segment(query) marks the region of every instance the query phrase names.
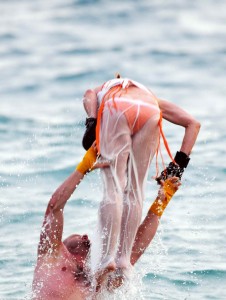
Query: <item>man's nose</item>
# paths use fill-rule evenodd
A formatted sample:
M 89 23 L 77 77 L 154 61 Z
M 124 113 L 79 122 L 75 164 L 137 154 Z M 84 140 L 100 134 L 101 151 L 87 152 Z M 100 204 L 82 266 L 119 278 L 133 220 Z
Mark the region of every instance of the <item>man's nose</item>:
M 83 235 L 82 238 L 83 241 L 87 241 L 88 239 L 88 235 Z

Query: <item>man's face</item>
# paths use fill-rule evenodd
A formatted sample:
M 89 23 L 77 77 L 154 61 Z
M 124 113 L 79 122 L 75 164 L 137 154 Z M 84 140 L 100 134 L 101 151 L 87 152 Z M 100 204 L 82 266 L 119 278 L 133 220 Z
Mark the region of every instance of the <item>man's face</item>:
M 63 241 L 68 250 L 76 259 L 78 261 L 84 262 L 90 249 L 90 241 L 87 235 L 83 235 L 73 234 Z

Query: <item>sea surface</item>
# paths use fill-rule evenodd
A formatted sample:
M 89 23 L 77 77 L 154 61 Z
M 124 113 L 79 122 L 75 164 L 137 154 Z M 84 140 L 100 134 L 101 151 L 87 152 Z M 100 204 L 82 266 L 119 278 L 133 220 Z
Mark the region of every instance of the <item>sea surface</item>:
M 0 300 L 29 299 L 41 224 L 48 201 L 54 191 L 73 170 L 84 154 L 81 142 L 84 130 L 85 114 L 82 103 L 83 94 L 86 89 L 94 87 L 113 77 L 116 72 L 120 72 L 122 76 L 132 78 L 145 84 L 160 98 L 167 99 L 184 108 L 203 124 L 191 157 L 191 161 L 183 177 L 182 186 L 170 203 L 163 216 L 156 237 L 135 268 L 137 279 L 125 290 L 121 290 L 103 299 L 154 299 L 179 300 L 226 299 L 226 105 L 226 2 L 219 0 L 167 0 L 114 1 L 106 0 L 19 0 L 0 0 Z M 65 209 L 65 224 L 64 237 L 72 233 L 87 233 L 93 238 L 97 224 L 97 212 L 102 193 L 102 183 L 99 171 L 95 171 L 87 176 L 72 196 Z M 173 154 L 180 149 L 184 128 L 164 122 L 164 129 Z M 145 193 L 144 216 L 156 195 L 158 187 L 152 177 L 155 173 L 155 168 L 151 166 Z

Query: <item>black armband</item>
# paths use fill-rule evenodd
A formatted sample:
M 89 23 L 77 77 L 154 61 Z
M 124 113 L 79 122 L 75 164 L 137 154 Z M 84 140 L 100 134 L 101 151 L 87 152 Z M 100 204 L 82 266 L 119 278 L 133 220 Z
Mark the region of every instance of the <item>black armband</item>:
M 87 150 L 91 147 L 93 143 L 96 139 L 96 129 L 97 119 L 95 118 L 89 117 L 91 118 L 86 118 L 85 127 L 86 125 L 86 130 L 83 137 L 82 144 L 85 150 Z
M 177 152 L 174 159 L 176 163 L 181 167 L 179 168 L 184 168 L 182 169 L 186 168 L 190 160 L 189 156 L 183 152 L 181 151 L 179 152 Z

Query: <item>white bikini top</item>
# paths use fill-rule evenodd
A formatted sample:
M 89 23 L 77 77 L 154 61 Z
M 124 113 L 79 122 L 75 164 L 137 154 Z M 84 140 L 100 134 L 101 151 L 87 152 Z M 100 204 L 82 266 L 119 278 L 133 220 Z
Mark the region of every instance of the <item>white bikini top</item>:
M 120 84 L 122 85 L 122 89 L 126 89 L 132 82 L 132 85 L 136 86 L 141 89 L 147 92 L 155 99 L 157 99 L 156 98 L 153 93 L 149 90 L 142 84 L 130 79 L 126 78 L 115 78 L 104 83 L 104 84 L 100 92 L 99 91 L 97 95 L 98 99 L 99 106 L 102 100 L 105 95 L 111 88 Z

